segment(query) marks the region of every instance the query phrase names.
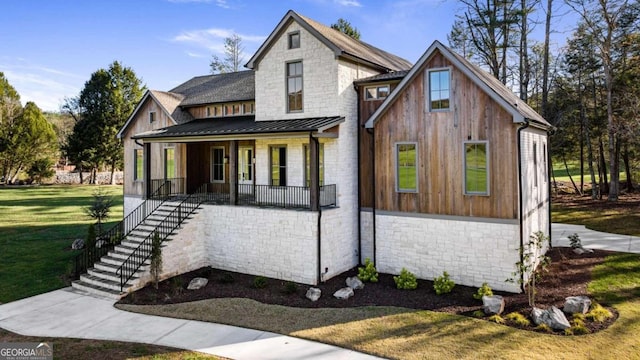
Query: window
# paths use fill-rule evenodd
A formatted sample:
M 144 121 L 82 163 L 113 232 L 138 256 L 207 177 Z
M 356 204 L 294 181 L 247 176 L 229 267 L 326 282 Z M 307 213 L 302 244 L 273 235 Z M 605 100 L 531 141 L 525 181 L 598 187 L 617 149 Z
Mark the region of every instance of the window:
M 304 179 L 306 187 L 310 187 L 310 169 L 311 164 L 310 151 L 309 145 L 304 145 L 304 152 L 305 170 Z M 321 187 L 324 183 L 324 148 L 323 144 L 319 144 L 319 184 Z
M 488 142 L 484 141 L 480 142 L 464 142 L 464 193 L 467 195 L 489 195 L 489 182 L 488 159 Z
M 534 187 L 537 187 L 538 185 L 538 163 L 537 148 L 537 144 L 535 141 L 533 144 L 533 152 L 534 172 L 534 177 L 533 175 L 534 181 Z
M 156 112 L 149 112 L 149 123 L 153 123 L 156 119 Z
M 396 190 L 399 192 L 417 192 L 417 143 L 398 143 L 396 146 Z
M 211 155 L 211 182 L 214 183 L 224 182 L 225 178 L 224 175 L 225 166 L 224 168 L 225 155 L 225 151 L 224 147 L 213 147 Z
M 272 146 L 270 149 L 270 165 L 271 169 L 270 174 L 270 185 L 275 186 L 286 186 L 286 146 L 282 145 L 283 146 Z
M 302 100 L 303 102 L 302 61 L 287 63 L 287 70 L 286 74 L 287 78 L 287 111 L 290 112 L 302 111 L 303 107 Z
M 390 93 L 390 89 L 389 85 L 381 85 L 379 86 L 366 87 L 365 90 L 365 99 L 368 100 L 377 100 L 386 98 L 389 94 Z
M 210 107 L 206 107 L 206 116 L 209 117 L 211 116 L 211 109 Z
M 164 149 L 165 171 L 165 179 L 174 178 L 175 176 L 175 157 L 174 148 L 166 148 Z
M 430 103 L 429 107 L 431 111 L 446 110 L 450 109 L 450 70 L 446 69 L 440 70 L 429 71 L 429 99 Z
M 296 32 L 288 34 L 288 49 L 293 49 L 300 48 L 300 34 L 299 32 Z
M 219 105 L 214 107 L 214 116 L 218 117 L 222 116 L 223 112 L 223 109 L 221 105 Z
M 233 108 L 231 104 L 225 104 L 224 107 L 224 116 L 229 116 L 233 114 Z
M 143 149 L 134 149 L 134 181 L 142 181 L 144 177 L 144 162 Z
M 546 183 L 548 179 L 548 175 L 547 154 L 547 150 L 546 143 L 543 143 L 543 153 L 542 153 L 544 169 L 543 168 L 544 182 Z
M 253 114 L 254 112 L 254 103 L 245 103 L 247 104 L 243 104 L 243 113 L 246 114 Z

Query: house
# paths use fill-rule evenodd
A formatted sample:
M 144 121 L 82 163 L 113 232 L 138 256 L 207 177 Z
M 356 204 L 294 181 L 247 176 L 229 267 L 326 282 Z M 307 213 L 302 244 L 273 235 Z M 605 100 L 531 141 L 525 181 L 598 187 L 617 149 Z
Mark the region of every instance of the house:
M 380 271 L 397 273 L 402 266 L 429 280 L 447 270 L 457 283 L 476 286 L 486 281 L 496 289 L 518 291 L 517 285 L 505 285 L 504 280 L 514 271 L 522 236 L 539 229 L 548 233 L 548 175 L 545 171 L 547 123 L 501 84 L 439 43 L 434 43 L 416 65 L 366 43 L 354 39 L 290 10 L 248 62 L 248 71 L 196 77 L 167 92 L 149 90 L 119 133 L 125 152 L 124 208 L 125 220 L 106 235 L 115 244 L 104 249 L 100 261 L 85 266 L 89 269 L 73 286 L 116 297 L 144 284 L 148 277 L 146 263 L 154 234 L 164 239 L 162 278 L 208 266 L 314 285 L 361 264 L 365 257 L 373 258 Z M 437 84 L 425 80 L 425 76 L 439 79 Z

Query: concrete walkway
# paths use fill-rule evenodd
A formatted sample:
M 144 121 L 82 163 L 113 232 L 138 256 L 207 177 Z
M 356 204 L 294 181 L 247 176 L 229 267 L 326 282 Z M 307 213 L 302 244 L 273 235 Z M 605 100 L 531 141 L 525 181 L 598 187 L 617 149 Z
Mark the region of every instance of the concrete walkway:
M 115 309 L 113 300 L 96 297 L 84 292 L 70 288 L 66 288 L 5 304 L 0 306 L 0 327 L 15 333 L 30 336 L 78 338 L 146 343 L 197 351 L 234 359 L 377 359 L 378 358 L 338 347 L 268 332 L 205 322 L 168 318 L 132 313 Z
M 581 241 L 584 248 L 607 250 L 613 251 L 635 253 L 640 253 L 640 237 L 607 233 L 586 229 L 585 225 L 577 225 L 554 223 L 552 225 L 552 240 L 553 246 L 569 246 L 569 241 L 568 236 L 575 233 L 579 235 Z

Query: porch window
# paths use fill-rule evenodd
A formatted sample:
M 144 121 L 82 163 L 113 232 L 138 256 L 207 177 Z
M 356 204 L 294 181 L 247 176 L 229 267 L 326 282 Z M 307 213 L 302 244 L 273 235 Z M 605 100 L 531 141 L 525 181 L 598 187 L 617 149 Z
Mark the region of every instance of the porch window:
M 213 147 L 212 150 L 212 154 L 211 159 L 212 157 L 211 172 L 211 183 L 222 183 L 225 181 L 224 174 L 224 161 L 225 151 L 224 147 Z
M 397 143 L 396 146 L 396 191 L 401 192 L 417 192 L 417 143 Z
M 134 149 L 134 181 L 142 181 L 144 176 L 144 166 L 143 162 L 144 160 L 143 153 L 143 149 Z
M 303 109 L 303 74 L 302 61 L 287 63 L 287 70 L 286 74 L 287 78 L 287 112 L 301 112 Z
M 449 110 L 450 106 L 450 69 L 441 69 L 439 70 L 433 70 L 428 72 L 429 80 L 428 82 L 429 86 L 429 102 L 430 100 L 429 109 L 432 111 L 436 111 Z
M 282 145 L 276 146 L 271 146 L 270 151 L 270 185 L 275 186 L 286 186 L 287 184 L 286 177 L 287 179 L 286 166 L 286 146 Z
M 172 146 L 171 148 L 165 148 L 164 151 L 164 163 L 165 167 L 164 168 L 165 172 L 164 175 L 165 179 L 174 178 L 175 176 L 175 150 Z
M 304 145 L 305 175 L 304 173 L 305 185 L 306 187 L 310 187 L 310 165 L 311 167 L 310 150 L 309 145 Z M 323 144 L 319 144 L 319 184 L 321 187 L 324 183 L 324 148 Z
M 488 141 L 481 141 L 477 142 L 464 142 L 464 191 L 465 195 L 489 195 L 489 178 Z

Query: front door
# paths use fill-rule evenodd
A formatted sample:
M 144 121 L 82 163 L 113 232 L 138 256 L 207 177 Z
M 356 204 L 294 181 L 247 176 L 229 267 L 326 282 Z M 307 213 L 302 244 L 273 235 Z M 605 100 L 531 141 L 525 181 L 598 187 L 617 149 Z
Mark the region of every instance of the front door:
M 242 185 L 249 185 L 253 184 L 254 176 L 253 160 L 254 156 L 254 151 L 252 147 L 238 147 L 238 183 Z

